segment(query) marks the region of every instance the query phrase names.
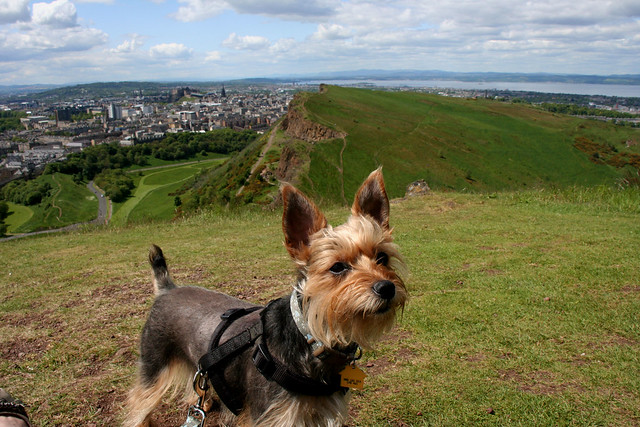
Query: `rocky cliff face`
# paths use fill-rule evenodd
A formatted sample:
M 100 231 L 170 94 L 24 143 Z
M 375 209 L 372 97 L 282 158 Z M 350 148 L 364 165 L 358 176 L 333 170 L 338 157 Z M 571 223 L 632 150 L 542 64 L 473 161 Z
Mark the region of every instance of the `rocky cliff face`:
M 325 139 L 342 138 L 346 135 L 342 132 L 337 131 L 304 118 L 304 117 L 300 109 L 294 106 L 295 99 L 291 104 L 290 108 L 281 125 L 282 128 L 288 136 L 305 141 L 314 143 Z

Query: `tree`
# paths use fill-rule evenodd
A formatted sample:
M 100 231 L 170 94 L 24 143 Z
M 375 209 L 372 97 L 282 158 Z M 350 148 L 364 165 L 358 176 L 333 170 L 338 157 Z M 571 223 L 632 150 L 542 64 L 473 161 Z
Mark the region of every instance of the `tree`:
M 0 236 L 6 236 L 7 226 L 4 221 L 8 216 L 9 214 L 9 208 L 7 203 L 3 201 L 0 201 Z

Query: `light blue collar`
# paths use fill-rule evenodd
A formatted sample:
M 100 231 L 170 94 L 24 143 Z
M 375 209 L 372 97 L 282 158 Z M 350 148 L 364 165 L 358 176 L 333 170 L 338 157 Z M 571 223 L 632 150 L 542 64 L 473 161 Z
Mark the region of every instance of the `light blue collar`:
M 298 291 L 294 290 L 291 295 L 290 300 L 290 307 L 293 319 L 300 333 L 306 338 L 308 343 L 312 347 L 314 356 L 319 357 L 323 354 L 325 349 L 324 345 L 311 334 L 309 327 L 302 313 L 300 306 L 298 295 Z

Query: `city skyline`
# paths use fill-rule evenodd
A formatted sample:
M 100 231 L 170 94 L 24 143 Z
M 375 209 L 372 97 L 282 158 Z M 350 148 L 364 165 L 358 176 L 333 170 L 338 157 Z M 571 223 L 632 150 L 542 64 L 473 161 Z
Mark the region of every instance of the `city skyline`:
M 640 2 L 630 0 L 573 2 L 565 0 L 529 2 L 522 0 L 492 0 L 483 2 L 452 0 L 428 3 L 417 0 L 405 0 L 381 2 L 372 0 L 309 0 L 304 2 L 288 0 L 145 0 L 126 2 L 115 0 L 59 0 L 39 2 L 24 0 L 0 0 L 0 85 L 39 84 L 66 84 L 102 81 L 144 80 L 222 80 L 239 78 L 270 77 L 363 69 L 415 69 L 466 72 L 556 73 L 561 74 L 637 74 L 640 70 Z

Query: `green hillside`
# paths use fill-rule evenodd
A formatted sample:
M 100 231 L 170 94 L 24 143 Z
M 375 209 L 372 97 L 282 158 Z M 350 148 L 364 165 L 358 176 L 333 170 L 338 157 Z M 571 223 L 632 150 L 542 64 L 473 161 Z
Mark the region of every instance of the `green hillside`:
M 53 174 L 42 175 L 31 182 L 33 187 L 43 188 L 42 201 L 26 204 L 10 203 L 9 215 L 6 221 L 9 233 L 20 233 L 51 228 L 58 228 L 78 223 L 88 222 L 96 218 L 98 202 L 94 194 L 89 191 L 84 183 L 76 183 L 70 175 L 57 173 Z M 9 193 L 11 188 L 16 188 L 19 184 L 25 187 L 23 181 L 15 181 L 4 188 L 5 193 Z M 6 200 L 12 200 L 9 196 Z
M 389 177 L 388 188 L 392 197 L 403 197 L 407 184 L 423 178 L 432 189 L 461 191 L 486 192 L 532 188 L 605 185 L 616 186 L 623 177 L 634 176 L 640 166 L 640 130 L 611 123 L 551 113 L 531 105 L 484 99 L 463 99 L 411 92 L 390 92 L 328 86 L 323 86 L 318 93 L 300 93 L 293 102 L 288 115 L 298 125 L 314 127 L 320 126 L 346 136 L 314 142 L 302 135 L 292 136 L 290 131 L 279 132 L 273 147 L 279 150 L 280 155 L 262 159 L 263 165 L 248 179 L 256 193 L 273 192 L 275 188 L 258 175 L 265 168 L 280 172 L 278 178 L 297 183 L 300 187 L 326 202 L 346 203 L 345 196 L 355 191 L 362 178 L 381 164 Z M 268 139 L 264 138 L 259 143 L 266 144 Z

